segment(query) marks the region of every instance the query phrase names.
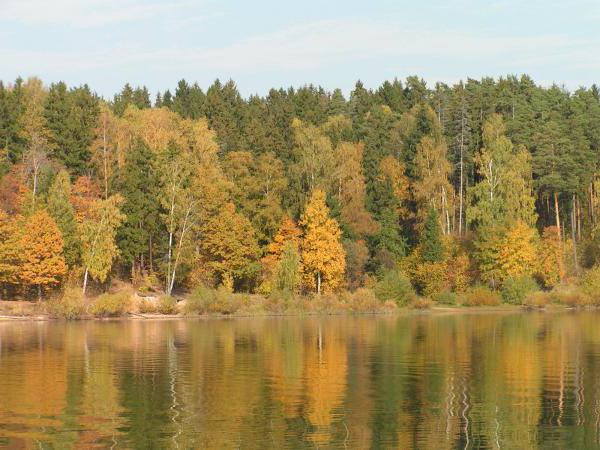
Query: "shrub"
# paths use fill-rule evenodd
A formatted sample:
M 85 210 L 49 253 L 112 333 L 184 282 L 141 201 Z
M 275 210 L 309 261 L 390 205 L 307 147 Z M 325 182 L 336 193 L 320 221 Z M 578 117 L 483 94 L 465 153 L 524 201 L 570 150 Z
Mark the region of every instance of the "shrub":
M 156 313 L 157 311 L 157 306 L 155 302 L 151 300 L 146 299 L 142 299 L 138 304 L 138 308 L 140 313 L 145 314 L 149 314 Z
M 546 306 L 552 301 L 552 297 L 551 293 L 540 291 L 534 291 L 536 292 L 531 292 L 525 297 L 524 304 L 531 307 L 536 307 L 540 308 Z
M 459 297 L 456 293 L 448 291 L 443 291 L 438 293 L 433 296 L 433 300 L 437 303 L 442 304 L 452 305 L 456 305 L 458 302 Z
M 562 304 L 568 306 L 574 307 L 579 306 L 584 306 L 590 304 L 591 300 L 589 296 L 585 294 L 582 290 L 574 286 L 567 287 L 558 287 L 551 291 L 550 296 L 552 302 Z
M 326 313 L 332 313 L 341 309 L 342 305 L 337 295 L 331 292 L 327 292 L 319 295 L 317 294 L 313 295 L 308 302 L 308 309 L 315 311 Z
M 184 309 L 185 314 L 200 314 L 213 313 L 232 314 L 238 311 L 242 305 L 238 295 L 228 292 L 227 288 L 221 287 L 216 290 L 210 289 L 204 286 L 199 286 L 187 300 Z
M 79 319 L 85 313 L 84 300 L 80 289 L 72 287 L 66 289 L 61 297 L 49 301 L 47 305 L 47 310 L 50 315 L 57 318 L 61 318 L 69 320 Z
M 497 292 L 493 291 L 486 287 L 482 286 L 476 286 L 467 290 L 467 291 L 463 297 L 463 305 L 468 306 L 493 306 L 497 305 L 501 303 L 501 297 Z
M 435 294 L 449 289 L 448 270 L 446 263 L 439 261 L 441 262 L 422 262 L 416 265 L 412 273 L 414 284 L 418 287 L 419 293 L 425 296 L 431 296 Z
M 581 284 L 581 291 L 589 298 L 590 302 L 594 305 L 600 305 L 600 265 L 597 265 L 586 271 L 582 279 Z
M 374 312 L 382 308 L 382 304 L 377 298 L 372 290 L 365 288 L 360 288 L 353 292 L 347 294 L 347 303 L 350 310 L 356 312 Z
M 99 317 L 114 317 L 122 315 L 128 312 L 131 307 L 131 296 L 129 292 L 121 292 L 113 294 L 107 293 L 100 295 L 88 311 L 93 315 Z
M 157 310 L 162 314 L 169 315 L 173 315 L 178 313 L 177 301 L 174 297 L 166 295 L 160 298 Z
M 417 298 L 410 303 L 410 307 L 414 309 L 421 309 L 419 310 L 427 309 L 431 308 L 433 306 L 433 302 L 431 299 L 427 298 Z
M 388 270 L 383 276 L 379 282 L 377 282 L 374 288 L 374 294 L 382 303 L 390 300 L 394 301 L 399 305 L 405 305 L 415 298 L 416 295 L 408 277 L 396 270 Z
M 519 305 L 524 303 L 525 300 L 528 295 L 539 290 L 539 286 L 533 278 L 529 276 L 525 276 L 517 278 L 510 278 L 504 281 L 501 291 L 502 298 L 506 303 Z

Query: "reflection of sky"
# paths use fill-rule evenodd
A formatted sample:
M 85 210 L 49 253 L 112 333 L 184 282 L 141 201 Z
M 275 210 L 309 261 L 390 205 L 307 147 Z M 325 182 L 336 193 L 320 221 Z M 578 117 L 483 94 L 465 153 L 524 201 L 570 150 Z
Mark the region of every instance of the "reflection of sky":
M 600 16 L 600 3 L 595 0 L 530 0 L 526 2 L 514 0 L 458 0 L 450 2 L 442 0 L 404 1 L 380 0 L 367 2 L 355 0 L 287 2 L 268 0 L 246 1 L 212 0 L 0 0 L 0 76 L 7 81 L 22 76 L 38 75 L 48 82 L 62 79 L 71 84 L 88 83 L 102 95 L 111 95 L 127 81 L 146 85 L 153 91 L 174 87 L 178 79 L 197 80 L 204 88 L 216 78 L 234 78 L 243 94 L 264 93 L 271 87 L 298 85 L 311 82 L 330 88 L 340 87 L 347 93 L 359 77 L 371 88 L 386 79 L 417 74 L 429 81 L 453 82 L 461 78 L 527 73 L 540 83 L 563 83 L 572 88 L 593 83 L 600 68 L 598 20 Z

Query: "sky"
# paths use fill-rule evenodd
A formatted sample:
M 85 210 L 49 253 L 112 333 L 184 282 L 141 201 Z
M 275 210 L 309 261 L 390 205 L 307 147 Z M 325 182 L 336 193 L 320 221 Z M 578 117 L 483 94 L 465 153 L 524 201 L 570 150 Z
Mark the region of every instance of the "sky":
M 600 0 L 412 0 L 304 0 L 300 2 L 267 0 L 0 0 L 0 80 L 11 81 L 18 77 L 38 76 L 45 82 L 65 81 L 70 85 L 88 84 L 95 92 L 109 98 L 126 84 L 145 85 L 153 92 L 173 89 L 181 78 L 198 82 L 204 89 L 217 78 L 224 80 L 233 79 L 243 95 L 266 94 L 271 87 L 299 86 L 312 83 L 330 90 L 339 87 L 347 94 L 359 78 L 368 87 L 375 88 L 383 81 L 417 74 L 432 85 L 437 81 L 452 83 L 462 79 L 527 73 L 542 85 L 557 83 L 571 89 L 600 82 Z

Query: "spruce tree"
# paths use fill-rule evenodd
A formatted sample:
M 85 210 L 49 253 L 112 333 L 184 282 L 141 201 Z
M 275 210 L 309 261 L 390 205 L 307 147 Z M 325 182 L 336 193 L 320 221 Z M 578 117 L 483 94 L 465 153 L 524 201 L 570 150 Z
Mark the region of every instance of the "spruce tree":
M 420 240 L 421 258 L 424 262 L 434 263 L 442 261 L 444 257 L 444 251 L 441 236 L 439 217 L 435 208 L 430 208 L 426 218 Z

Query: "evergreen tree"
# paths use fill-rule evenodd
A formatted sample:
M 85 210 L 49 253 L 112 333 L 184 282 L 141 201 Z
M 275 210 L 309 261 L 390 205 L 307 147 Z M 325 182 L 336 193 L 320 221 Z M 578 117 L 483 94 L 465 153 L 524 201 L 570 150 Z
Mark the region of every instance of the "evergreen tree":
M 420 252 L 421 258 L 424 262 L 433 263 L 442 261 L 444 257 L 444 251 L 441 236 L 440 221 L 437 211 L 432 207 L 430 207 L 424 225 L 420 241 Z
M 80 260 L 80 243 L 77 234 L 77 226 L 73 207 L 70 202 L 71 192 L 71 187 L 69 174 L 65 170 L 61 170 L 56 176 L 49 190 L 47 198 L 47 210 L 56 223 L 62 235 L 65 261 L 70 268 L 78 264 Z
M 126 217 L 117 234 L 117 242 L 122 260 L 132 268 L 132 277 L 136 274 L 138 269 L 145 269 L 144 262 L 151 264 L 152 252 L 150 248 L 152 238 L 156 233 L 159 221 L 158 186 L 158 180 L 153 153 L 143 141 L 136 140 L 126 156 L 125 164 L 118 174 L 115 184 L 119 192 L 124 199 L 121 211 Z

